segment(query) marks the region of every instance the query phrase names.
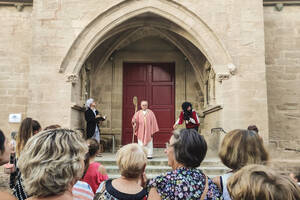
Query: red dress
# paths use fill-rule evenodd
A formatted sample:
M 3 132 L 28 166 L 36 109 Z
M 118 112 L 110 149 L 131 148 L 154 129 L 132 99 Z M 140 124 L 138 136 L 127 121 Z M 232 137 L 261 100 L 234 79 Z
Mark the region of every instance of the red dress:
M 109 176 L 101 174 L 98 169 L 101 164 L 97 162 L 94 162 L 90 164 L 86 173 L 83 179 L 84 182 L 88 183 L 91 187 L 95 194 L 101 182 L 107 180 Z

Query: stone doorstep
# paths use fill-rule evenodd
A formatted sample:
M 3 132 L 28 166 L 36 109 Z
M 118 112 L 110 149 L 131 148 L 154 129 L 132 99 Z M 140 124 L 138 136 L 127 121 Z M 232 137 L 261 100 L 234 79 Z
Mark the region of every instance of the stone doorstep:
M 115 179 L 120 177 L 120 175 L 118 174 L 112 174 L 108 176 L 110 180 L 111 179 Z M 147 179 L 151 179 L 156 177 L 160 175 L 161 174 L 147 174 Z M 217 176 L 221 176 L 219 174 L 215 175 L 217 174 L 211 174 L 213 175 L 208 175 L 208 177 L 212 179 L 213 178 Z
M 104 165 L 116 165 L 116 154 L 108 153 L 102 153 L 102 157 L 96 157 L 95 161 L 102 163 Z M 168 161 L 166 156 L 164 155 L 155 155 L 155 153 L 153 159 L 148 159 L 147 165 L 157 165 L 168 166 Z M 206 158 L 208 159 L 204 159 L 204 160 L 201 164 L 202 167 L 210 166 L 213 167 L 222 166 L 226 168 L 222 163 L 219 158 Z
M 168 165 L 167 157 L 163 154 L 159 155 L 155 154 L 153 155 L 158 155 L 153 157 L 153 159 L 149 160 L 148 161 L 146 169 L 146 174 L 148 178 L 153 178 L 159 175 L 168 171 L 171 171 L 171 169 Z M 225 173 L 229 171 L 229 169 L 222 164 L 219 158 L 209 158 L 204 160 L 199 168 L 200 169 L 211 178 Z M 116 178 L 120 176 L 119 170 L 116 164 L 116 155 L 111 153 L 104 153 L 103 152 L 102 157 L 96 157 L 96 161 L 102 163 L 100 164 L 104 165 L 107 171 L 109 178 Z
M 168 161 L 166 160 L 155 160 L 155 158 L 151 160 L 148 160 L 147 165 L 148 166 L 168 166 Z M 220 162 L 217 162 L 206 160 L 201 163 L 201 167 L 223 167 L 227 168 Z M 96 159 L 95 161 L 99 162 L 105 166 L 117 165 L 115 160 L 104 160 L 100 158 L 101 159 L 97 158 Z
M 158 174 L 167 172 L 173 170 L 168 166 L 152 166 L 147 165 L 146 170 L 146 174 Z M 222 167 L 213 167 L 207 166 L 209 167 L 204 167 L 200 166 L 199 169 L 201 169 L 204 173 L 209 175 L 210 174 L 220 174 L 220 175 L 226 172 L 227 170 L 227 168 L 220 166 Z M 118 167 L 115 165 L 107 165 L 106 167 L 105 165 L 108 174 L 118 174 L 120 173 Z

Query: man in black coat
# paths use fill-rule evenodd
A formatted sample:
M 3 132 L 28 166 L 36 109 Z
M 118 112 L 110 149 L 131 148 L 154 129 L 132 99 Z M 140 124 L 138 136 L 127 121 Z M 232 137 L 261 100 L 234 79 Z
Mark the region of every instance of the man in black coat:
M 103 117 L 100 116 L 98 110 L 96 110 L 96 104 L 94 100 L 92 99 L 88 99 L 86 103 L 85 119 L 87 123 L 86 130 L 86 137 L 87 139 L 91 138 L 95 138 L 99 143 L 100 141 L 100 129 L 98 123 L 105 120 L 105 116 Z

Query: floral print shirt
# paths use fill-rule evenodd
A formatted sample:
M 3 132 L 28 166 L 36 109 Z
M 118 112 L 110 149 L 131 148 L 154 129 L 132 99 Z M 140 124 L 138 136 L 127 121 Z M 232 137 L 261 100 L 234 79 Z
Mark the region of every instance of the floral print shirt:
M 206 183 L 206 177 L 200 169 L 195 168 L 191 169 L 182 167 L 172 171 L 159 176 L 151 180 L 148 184 L 148 188 L 149 192 L 152 187 L 156 188 L 157 191 L 161 198 L 161 199 L 172 200 L 186 199 L 193 200 L 200 199 L 203 191 L 204 191 Z M 208 178 L 208 189 L 205 200 L 220 200 L 222 195 L 217 186 L 213 183 L 211 179 Z

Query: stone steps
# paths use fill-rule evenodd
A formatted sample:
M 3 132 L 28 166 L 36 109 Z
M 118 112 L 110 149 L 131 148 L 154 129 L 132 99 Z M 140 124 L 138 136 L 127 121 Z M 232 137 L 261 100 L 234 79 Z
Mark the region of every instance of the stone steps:
M 170 167 L 166 166 L 149 166 L 149 164 L 146 168 L 146 175 L 152 178 L 152 176 L 156 176 L 158 175 L 172 170 Z M 202 167 L 202 166 L 198 168 L 201 169 L 206 175 L 210 176 L 214 176 L 223 174 L 227 172 L 228 171 L 226 168 L 222 167 L 213 167 L 207 166 L 209 167 Z M 111 175 L 119 175 L 120 173 L 118 167 L 114 165 L 104 165 L 106 168 L 108 174 Z
M 168 166 L 168 162 L 166 158 L 165 160 L 159 159 L 156 160 L 154 159 L 150 160 L 148 160 L 147 165 L 154 166 Z M 213 160 L 206 160 L 200 164 L 202 165 L 200 166 L 205 167 L 209 167 L 207 166 L 213 167 L 217 167 L 221 165 L 219 164 L 223 165 L 219 162 L 217 162 Z M 97 161 L 102 163 L 104 165 L 108 165 L 108 166 L 112 165 L 116 165 L 116 160 L 114 159 L 102 160 L 104 159 L 97 159 Z
M 162 166 L 167 166 L 167 161 L 163 160 L 150 160 L 152 161 L 148 161 L 147 164 L 147 165 Z M 116 165 L 116 161 L 114 160 L 100 160 L 102 161 L 98 161 L 100 162 L 104 165 Z
M 146 174 L 148 178 L 153 178 L 161 174 L 172 170 L 168 165 L 168 163 L 167 159 L 164 155 L 160 155 L 155 157 L 147 162 L 146 170 Z M 202 162 L 200 167 L 198 168 L 200 169 L 207 175 L 212 178 L 216 176 L 221 175 L 229 171 L 229 169 L 224 166 L 218 158 L 214 158 L 210 159 L 206 159 Z M 108 154 L 104 153 L 102 157 L 97 157 L 95 161 L 99 162 L 103 165 L 104 165 L 107 171 L 109 178 L 116 178 L 120 176 L 120 173 L 117 165 L 116 164 L 115 154 Z

